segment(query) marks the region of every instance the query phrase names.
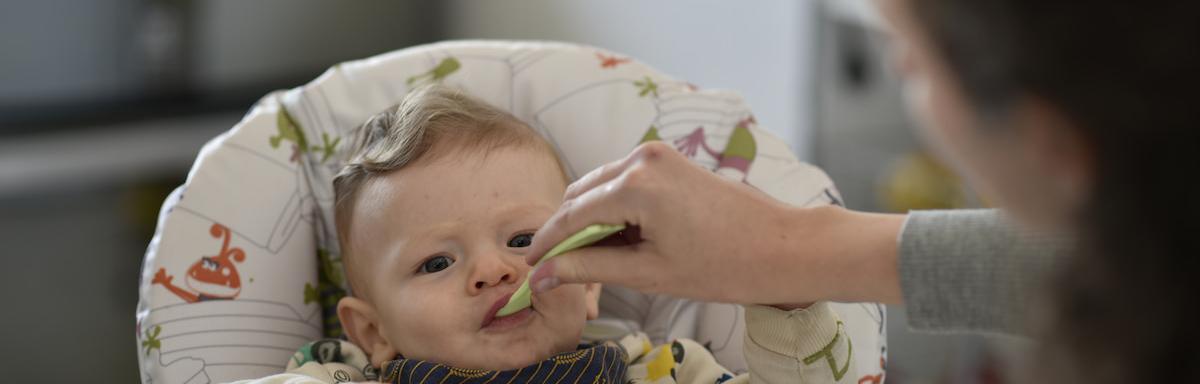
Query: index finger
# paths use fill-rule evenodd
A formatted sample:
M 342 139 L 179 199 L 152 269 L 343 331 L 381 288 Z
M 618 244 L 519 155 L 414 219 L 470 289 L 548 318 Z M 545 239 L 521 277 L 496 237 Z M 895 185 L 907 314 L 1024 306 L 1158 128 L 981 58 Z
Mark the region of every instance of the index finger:
M 567 200 L 535 234 L 525 261 L 531 265 L 535 264 L 553 247 L 571 235 L 592 224 L 637 224 L 635 220 L 628 216 L 628 211 L 620 199 L 622 191 L 618 188 L 599 187 L 591 189 L 575 198 Z M 614 184 L 618 179 L 608 181 Z
M 572 199 L 591 189 L 615 179 L 640 160 L 653 154 L 667 152 L 675 154 L 675 150 L 668 145 L 660 141 L 653 141 L 639 145 L 627 155 L 619 160 L 604 164 L 586 174 L 568 186 L 564 196 L 564 200 Z
M 574 182 L 567 186 L 564 196 L 564 201 L 573 199 L 586 192 L 619 176 L 628 166 L 631 162 L 631 155 L 618 160 L 604 164 L 597 168 L 589 172 Z

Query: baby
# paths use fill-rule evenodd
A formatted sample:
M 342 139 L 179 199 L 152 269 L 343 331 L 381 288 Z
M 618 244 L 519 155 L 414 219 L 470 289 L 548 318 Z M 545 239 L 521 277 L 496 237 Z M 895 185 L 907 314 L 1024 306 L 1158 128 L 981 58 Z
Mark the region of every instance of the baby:
M 533 296 L 531 307 L 506 317 L 495 316 L 532 269 L 523 260 L 534 233 L 560 206 L 568 180 L 552 146 L 534 130 L 511 115 L 453 89 L 431 85 L 411 92 L 400 105 L 373 117 L 359 130 L 352 159 L 334 180 L 336 221 L 352 295 L 338 302 L 337 314 L 350 341 L 324 340 L 304 347 L 289 364 L 289 372 L 259 380 L 263 382 L 329 382 L 375 380 L 390 382 L 521 382 L 610 383 L 835 382 L 854 378 L 850 342 L 835 315 L 824 302 L 793 312 L 764 306 L 747 306 L 746 356 L 751 373 L 736 377 L 718 364 L 704 346 L 684 339 L 655 348 L 643 334 L 632 334 L 617 342 L 581 344 L 586 322 L 598 316 L 599 284 L 567 285 Z

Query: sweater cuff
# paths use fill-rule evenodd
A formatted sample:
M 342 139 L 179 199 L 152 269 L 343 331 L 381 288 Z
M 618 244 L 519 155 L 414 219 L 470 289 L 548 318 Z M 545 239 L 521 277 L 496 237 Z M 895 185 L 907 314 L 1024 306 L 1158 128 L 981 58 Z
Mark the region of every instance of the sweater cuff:
M 768 306 L 756 305 L 746 306 L 747 337 L 756 344 L 772 352 L 789 356 L 804 356 L 823 348 L 837 335 L 839 328 L 837 317 L 828 302 L 819 302 L 807 308 L 787 311 Z
M 1064 235 L 1044 234 L 1020 227 L 996 210 L 956 210 L 952 211 L 910 211 L 901 231 L 897 266 L 910 328 L 929 331 L 996 331 L 1008 333 L 1022 333 L 1027 331 L 1026 315 L 1031 307 L 1046 304 L 1037 301 L 1037 294 L 1058 260 L 1064 259 L 1072 248 L 1070 239 Z

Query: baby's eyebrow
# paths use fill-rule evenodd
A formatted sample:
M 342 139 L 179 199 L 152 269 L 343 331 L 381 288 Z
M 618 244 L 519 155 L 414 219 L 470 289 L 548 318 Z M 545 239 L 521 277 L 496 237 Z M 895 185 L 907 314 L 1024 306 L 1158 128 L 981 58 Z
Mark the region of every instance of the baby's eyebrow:
M 463 226 L 469 225 L 469 223 L 464 223 L 460 221 L 448 221 L 440 223 L 428 224 L 410 229 L 409 238 L 427 241 L 432 239 L 432 241 L 440 241 L 452 237 L 454 233 L 461 232 Z
M 390 240 L 387 247 L 381 253 L 380 261 L 388 265 L 405 264 L 409 263 L 413 260 L 421 258 L 426 255 L 421 255 L 421 251 L 413 249 L 427 246 L 429 242 L 421 239 L 423 236 L 412 236 L 406 234 L 398 239 L 394 238 Z
M 505 219 L 511 219 L 515 217 L 525 217 L 532 214 L 545 213 L 547 218 L 558 208 L 538 203 L 534 204 L 510 204 L 496 209 L 498 217 Z
M 542 214 L 547 218 L 558 208 L 539 203 L 518 203 L 516 204 L 503 204 L 491 210 L 490 217 L 484 221 L 452 220 L 410 228 L 404 234 L 405 240 L 397 243 L 387 250 L 387 254 L 394 255 L 400 261 L 428 256 L 419 251 L 411 251 L 412 248 L 428 247 L 450 241 L 458 234 L 463 232 L 466 227 L 477 225 L 487 222 L 493 223 L 484 225 L 507 225 L 513 222 L 525 219 L 531 215 Z

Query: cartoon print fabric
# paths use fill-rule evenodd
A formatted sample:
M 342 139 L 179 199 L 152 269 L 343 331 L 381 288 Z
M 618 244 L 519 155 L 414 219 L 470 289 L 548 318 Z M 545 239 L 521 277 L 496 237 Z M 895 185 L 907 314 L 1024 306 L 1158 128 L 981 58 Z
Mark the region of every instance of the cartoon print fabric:
M 204 300 L 230 300 L 236 298 L 241 288 L 241 281 L 235 263 L 244 261 L 245 253 L 239 248 L 229 248 L 231 234 L 229 229 L 219 224 L 213 224 L 210 231 L 214 237 L 223 239 L 220 252 L 213 256 L 203 256 L 186 271 L 186 288 L 172 283 L 174 276 L 168 274 L 164 268 L 159 268 L 151 283 L 161 285 L 184 301 L 191 303 Z
M 350 131 L 370 116 L 400 101 L 410 88 L 435 81 L 454 86 L 514 114 L 540 132 L 555 147 L 572 179 L 624 155 L 641 142 L 655 139 L 671 144 L 705 168 L 752 186 L 795 206 L 839 204 L 836 188 L 820 169 L 798 161 L 784 142 L 759 127 L 748 105 L 734 92 L 702 89 L 661 73 L 632 58 L 593 47 L 539 42 L 457 41 L 415 47 L 336 65 L 305 86 L 269 94 L 259 101 L 235 127 L 210 141 L 201 151 L 186 180 L 163 204 L 156 234 L 146 252 L 136 317 L 137 350 L 143 382 L 174 383 L 222 382 L 282 373 L 291 354 L 307 342 L 341 335 L 332 307 L 346 292 L 332 212 L 332 178 L 345 160 Z M 656 344 L 675 338 L 692 338 L 711 347 L 721 364 L 737 372 L 746 366 L 740 355 L 743 326 L 739 306 L 697 302 L 606 288 L 601 301 L 602 318 L 595 323 L 628 332 L 645 331 Z M 884 313 L 881 306 L 870 304 L 834 304 L 854 341 L 858 367 L 878 367 L 885 356 Z

